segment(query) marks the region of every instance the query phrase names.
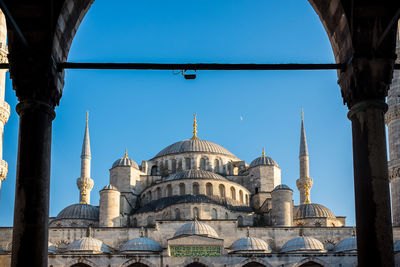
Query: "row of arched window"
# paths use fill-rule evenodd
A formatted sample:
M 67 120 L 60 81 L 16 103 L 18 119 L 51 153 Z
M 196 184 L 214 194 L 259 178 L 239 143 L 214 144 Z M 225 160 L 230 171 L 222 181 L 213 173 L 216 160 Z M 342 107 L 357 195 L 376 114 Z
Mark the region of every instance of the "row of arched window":
M 169 173 L 175 173 L 180 171 L 193 169 L 192 163 L 192 159 L 190 158 L 183 158 L 185 159 L 178 159 L 166 160 L 163 162 L 156 162 L 151 168 L 151 172 L 150 170 L 151 175 L 166 175 Z M 225 169 L 221 171 L 221 167 L 223 167 L 222 162 L 219 158 L 214 160 L 214 166 L 213 164 L 212 170 L 217 173 L 221 173 L 227 172 Z M 208 165 L 209 159 L 205 157 L 201 157 L 200 160 L 199 169 L 202 170 L 209 170 Z M 169 169 L 169 160 L 171 164 Z M 183 167 L 183 161 L 184 160 L 185 164 Z
M 173 189 L 171 184 L 169 184 L 165 187 L 165 191 L 163 195 L 161 187 L 157 187 L 154 192 L 155 196 L 150 189 L 145 196 L 148 203 L 153 200 L 157 200 L 163 197 L 163 196 L 168 197 L 173 196 Z M 227 194 L 226 189 L 224 184 L 219 184 L 218 189 L 218 194 L 214 193 L 213 183 L 207 183 L 205 193 L 208 196 L 212 196 L 216 195 L 222 198 L 226 198 Z M 230 193 L 229 197 L 234 200 L 237 200 L 241 203 L 248 205 L 249 203 L 249 196 L 242 191 L 244 190 L 239 190 L 239 195 L 237 199 L 237 195 L 235 187 L 231 186 L 230 189 Z M 200 186 L 196 181 L 192 185 L 192 195 L 200 195 Z M 177 186 L 179 186 L 179 195 L 185 195 L 190 192 L 186 192 L 186 187 L 185 183 L 181 183 Z

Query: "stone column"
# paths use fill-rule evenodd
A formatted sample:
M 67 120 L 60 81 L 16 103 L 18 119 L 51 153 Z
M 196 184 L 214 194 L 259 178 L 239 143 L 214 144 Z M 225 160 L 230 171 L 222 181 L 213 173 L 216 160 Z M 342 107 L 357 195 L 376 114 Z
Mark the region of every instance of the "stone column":
M 384 116 L 387 106 L 384 101 L 390 82 L 393 69 L 394 59 L 374 58 L 354 58 L 345 71 L 341 73 L 339 82 L 342 91 L 342 95 L 350 110 L 348 116 L 352 123 L 353 154 L 355 198 L 357 233 L 358 259 L 358 266 L 394 266 L 392 226 L 391 221 L 388 172 Z

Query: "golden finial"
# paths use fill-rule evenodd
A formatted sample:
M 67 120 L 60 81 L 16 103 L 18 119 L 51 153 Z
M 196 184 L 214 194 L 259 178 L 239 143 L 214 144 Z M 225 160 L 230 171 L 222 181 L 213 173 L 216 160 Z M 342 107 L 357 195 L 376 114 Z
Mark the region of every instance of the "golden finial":
M 125 153 L 124 158 L 127 159 L 128 157 L 127 148 L 125 148 Z
M 304 193 L 305 199 L 303 204 L 311 204 L 310 197 L 310 192 L 311 186 L 307 184 L 304 185 L 304 191 L 305 189 Z
M 86 201 L 87 192 L 87 188 L 88 186 L 86 182 L 84 181 L 82 185 L 81 195 L 81 199 L 80 204 L 89 204 Z
M 301 108 L 301 118 L 302 122 L 304 118 L 303 109 L 304 108 Z
M 263 146 L 262 153 L 262 157 L 265 157 L 265 155 L 266 157 L 264 148 Z
M 197 119 L 196 121 L 197 114 L 193 114 L 194 118 L 193 127 L 193 135 L 192 139 L 199 139 L 197 136 Z

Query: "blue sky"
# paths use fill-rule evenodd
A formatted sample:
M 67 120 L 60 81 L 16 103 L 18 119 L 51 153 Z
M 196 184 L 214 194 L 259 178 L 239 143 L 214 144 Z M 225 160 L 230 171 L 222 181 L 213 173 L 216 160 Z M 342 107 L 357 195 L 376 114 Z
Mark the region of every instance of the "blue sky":
M 263 145 L 267 154 L 277 161 L 282 170 L 282 182 L 294 189 L 294 204 L 300 203 L 296 182 L 299 174 L 298 161 L 300 130 L 300 109 L 303 108 L 310 155 L 310 175 L 315 180 L 311 192 L 311 201 L 328 207 L 337 215 L 347 216 L 347 225 L 354 225 L 354 195 L 350 121 L 346 118 L 347 108 L 343 105 L 335 71 L 198 71 L 196 80 L 188 81 L 170 71 L 135 71 L 67 70 L 64 92 L 53 126 L 50 215 L 54 216 L 65 207 L 79 201 L 76 180 L 80 174 L 80 155 L 84 131 L 86 109 L 90 111 L 90 133 L 92 149 L 92 177 L 95 181 L 91 203 L 98 206 L 99 190 L 109 182 L 109 169 L 114 161 L 122 156 L 126 147 L 130 157 L 138 163 L 151 158 L 169 144 L 192 136 L 192 113 L 198 113 L 198 136 L 221 145 L 248 163 L 260 155 Z M 96 0 L 82 23 L 73 42 L 69 57 L 70 62 L 158 62 L 185 63 L 208 62 L 235 63 L 334 63 L 331 46 L 321 23 L 308 1 L 288 0 L 284 1 L 236 0 L 165 1 L 161 0 L 135 1 L 130 0 L 108 1 Z M 6 101 L 10 104 L 12 113 L 4 132 L 4 158 L 9 164 L 8 178 L 2 183 L 0 207 L 0 226 L 12 226 L 18 129 L 18 117 L 15 111 L 17 100 L 10 81 L 6 82 Z

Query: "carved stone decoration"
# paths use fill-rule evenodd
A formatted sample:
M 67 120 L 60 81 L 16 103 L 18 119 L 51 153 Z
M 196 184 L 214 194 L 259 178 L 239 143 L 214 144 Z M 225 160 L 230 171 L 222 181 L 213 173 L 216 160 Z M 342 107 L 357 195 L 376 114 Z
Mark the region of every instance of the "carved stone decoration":
M 331 250 L 336 246 L 336 242 L 332 241 L 334 240 L 328 239 L 323 242 L 324 245 L 324 248 L 329 251 L 330 250 Z
M 396 119 L 400 118 L 400 105 L 395 105 L 397 106 L 390 106 L 388 110 L 385 115 L 385 120 L 386 124 L 388 124 L 395 119 Z
M 390 167 L 389 168 L 389 180 L 391 183 L 393 179 L 400 178 L 400 166 L 392 166 Z

